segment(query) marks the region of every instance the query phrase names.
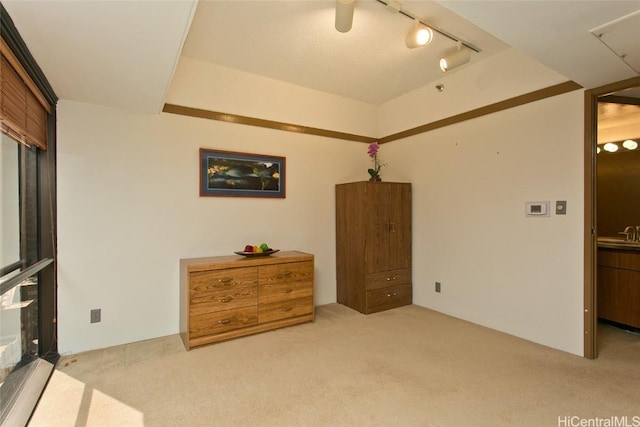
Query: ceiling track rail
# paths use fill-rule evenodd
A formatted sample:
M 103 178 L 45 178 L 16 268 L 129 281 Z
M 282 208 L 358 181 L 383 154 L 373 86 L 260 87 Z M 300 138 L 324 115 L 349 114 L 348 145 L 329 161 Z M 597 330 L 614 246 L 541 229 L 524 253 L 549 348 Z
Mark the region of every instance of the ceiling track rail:
M 392 1 L 376 0 L 378 2 L 384 5 L 390 9 L 394 10 L 403 15 L 413 20 L 418 20 L 422 24 L 430 28 L 434 31 L 445 37 L 458 43 L 478 53 L 482 51 L 477 47 L 471 43 L 464 40 L 441 28 L 432 25 L 424 21 L 416 16 L 412 13 L 404 9 L 400 6 L 391 5 Z

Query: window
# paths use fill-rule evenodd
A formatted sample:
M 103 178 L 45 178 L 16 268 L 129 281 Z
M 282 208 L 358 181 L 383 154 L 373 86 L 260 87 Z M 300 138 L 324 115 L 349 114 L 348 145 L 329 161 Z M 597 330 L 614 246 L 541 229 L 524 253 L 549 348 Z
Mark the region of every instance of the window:
M 26 47 L 0 2 L 0 236 L 0 350 L 0 425 L 26 425 L 58 358 L 56 341 L 55 206 L 55 106 L 57 99 Z

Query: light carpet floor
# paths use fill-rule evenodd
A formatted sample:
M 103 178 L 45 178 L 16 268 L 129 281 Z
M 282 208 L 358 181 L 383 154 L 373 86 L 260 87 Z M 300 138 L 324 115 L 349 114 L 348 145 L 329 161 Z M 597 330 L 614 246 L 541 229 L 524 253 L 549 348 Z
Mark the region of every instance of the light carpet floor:
M 591 361 L 412 305 L 371 315 L 363 315 L 336 303 L 317 307 L 315 322 L 250 336 L 186 351 L 177 335 L 67 356 L 61 359 L 30 421 L 30 427 L 135 426 L 555 426 L 571 426 L 594 419 L 622 420 L 640 426 L 640 336 L 603 325 L 599 330 L 600 358 Z

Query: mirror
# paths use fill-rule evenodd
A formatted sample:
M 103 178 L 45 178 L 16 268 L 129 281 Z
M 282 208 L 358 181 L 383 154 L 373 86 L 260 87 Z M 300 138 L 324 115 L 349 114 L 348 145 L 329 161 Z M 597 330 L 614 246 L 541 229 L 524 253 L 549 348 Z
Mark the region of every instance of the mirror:
M 615 238 L 624 241 L 624 236 L 620 234 L 628 227 L 640 225 L 640 205 L 636 202 L 640 197 L 640 88 L 632 88 L 598 97 L 598 134 L 596 164 L 597 162 L 597 222 L 598 238 Z

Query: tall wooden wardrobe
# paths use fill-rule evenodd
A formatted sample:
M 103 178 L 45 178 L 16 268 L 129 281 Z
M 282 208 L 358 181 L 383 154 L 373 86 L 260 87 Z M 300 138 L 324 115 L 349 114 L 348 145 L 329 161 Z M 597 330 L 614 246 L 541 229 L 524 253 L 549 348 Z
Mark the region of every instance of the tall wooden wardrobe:
M 411 183 L 377 182 L 366 181 L 336 185 L 336 252 L 337 298 L 338 302 L 366 314 L 382 311 L 412 303 L 411 235 Z

